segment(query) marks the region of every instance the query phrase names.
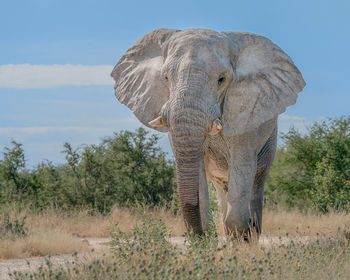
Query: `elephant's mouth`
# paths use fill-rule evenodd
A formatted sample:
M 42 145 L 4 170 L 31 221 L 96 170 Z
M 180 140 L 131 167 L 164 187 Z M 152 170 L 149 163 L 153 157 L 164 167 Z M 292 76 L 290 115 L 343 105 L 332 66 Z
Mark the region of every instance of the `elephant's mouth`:
M 209 127 L 208 134 L 209 135 L 213 136 L 219 133 L 223 128 L 221 120 L 218 118 L 217 118 L 213 120 L 211 126 Z M 166 125 L 166 123 L 161 115 L 160 115 L 148 123 L 151 126 L 156 128 L 157 127 L 167 126 Z

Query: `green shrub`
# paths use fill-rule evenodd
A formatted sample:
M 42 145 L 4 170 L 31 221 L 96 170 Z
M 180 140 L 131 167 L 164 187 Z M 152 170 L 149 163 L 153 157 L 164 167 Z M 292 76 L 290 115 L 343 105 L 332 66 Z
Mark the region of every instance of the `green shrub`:
M 293 128 L 287 133 L 282 136 L 283 143 L 278 150 L 266 184 L 266 201 L 268 205 L 279 204 L 283 204 L 289 207 L 307 208 L 312 207 L 318 211 L 327 212 L 330 208 L 339 210 L 344 209 L 348 209 L 350 200 L 350 189 L 349 185 L 350 175 L 350 117 L 342 117 L 338 119 L 329 119 L 321 123 L 316 123 L 310 127 L 305 135 L 302 135 Z
M 311 189 L 310 194 L 310 199 L 316 209 L 324 212 L 328 212 L 328 208 L 337 209 L 348 209 L 350 202 L 350 184 L 346 180 L 345 182 L 341 172 L 334 167 L 329 161 L 330 160 L 324 158 L 316 166 L 314 177 L 314 188 Z
M 87 145 L 74 150 L 69 143 L 64 143 L 64 150 L 66 161 L 64 165 L 56 166 L 49 162 L 43 162 L 30 171 L 25 168 L 25 160 L 22 145 L 13 141 L 12 148 L 5 148 L 4 159 L 0 161 L 0 203 L 15 202 L 29 204 L 38 209 L 44 209 L 50 207 L 59 207 L 64 209 L 79 208 L 91 208 L 103 213 L 110 211 L 113 205 L 124 206 L 130 206 L 141 203 L 154 206 L 171 204 L 176 186 L 174 162 L 166 159 L 166 155 L 157 145 L 160 137 L 150 134 L 141 128 L 133 132 L 123 131 L 115 134 L 98 145 Z

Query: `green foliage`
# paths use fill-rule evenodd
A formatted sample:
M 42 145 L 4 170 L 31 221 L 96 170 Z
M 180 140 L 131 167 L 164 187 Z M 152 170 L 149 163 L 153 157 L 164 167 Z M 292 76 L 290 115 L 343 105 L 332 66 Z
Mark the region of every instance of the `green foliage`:
M 144 129 L 140 128 L 135 132 L 124 131 L 104 140 L 101 144 L 85 146 L 74 150 L 69 143 L 64 143 L 65 164 L 57 167 L 50 162 L 42 162 L 37 167 L 30 171 L 25 168 L 25 161 L 22 145 L 13 141 L 12 148 L 5 148 L 4 159 L 0 161 L 0 202 L 4 203 L 16 201 L 29 204 L 38 209 L 44 209 L 50 207 L 57 207 L 66 209 L 86 207 L 91 208 L 103 213 L 109 211 L 113 205 L 124 206 L 131 206 L 139 203 L 151 205 L 171 204 L 176 185 L 174 166 L 172 161 L 166 159 L 166 155 L 157 145 L 159 138 L 155 135 L 150 135 Z
M 64 143 L 65 164 L 57 166 L 49 162 L 43 162 L 31 170 L 26 170 L 23 146 L 13 140 L 11 148 L 5 148 L 0 165 L 0 203 L 4 205 L 10 203 L 25 204 L 38 209 L 57 207 L 68 210 L 76 208 L 89 208 L 103 213 L 107 212 L 115 205 L 125 207 L 141 204 L 154 206 L 159 205 L 172 206 L 175 213 L 179 207 L 178 199 L 174 195 L 176 187 L 174 162 L 166 159 L 166 155 L 157 145 L 159 138 L 155 135 L 150 135 L 141 128 L 134 132 L 123 131 L 103 140 L 100 145 L 88 145 L 75 149 L 68 143 Z M 266 205 L 280 205 L 305 209 L 311 208 L 325 213 L 330 209 L 349 209 L 350 191 L 350 116 L 314 124 L 304 136 L 293 129 L 282 136 L 283 144 L 278 149 L 265 188 Z M 214 200 L 211 200 L 210 208 L 214 212 L 218 207 Z M 213 192 L 214 188 L 210 185 L 209 192 Z
M 282 203 L 290 207 L 306 208 L 311 207 L 319 211 L 326 212 L 330 209 L 348 209 L 350 200 L 350 117 L 342 117 L 338 119 L 330 119 L 321 123 L 316 123 L 308 129 L 307 135 L 302 135 L 293 128 L 286 134 L 282 136 L 284 143 L 277 151 L 274 163 L 269 175 L 266 185 L 266 199 L 268 204 L 273 204 Z
M 340 171 L 328 161 L 330 160 L 324 158 L 323 160 L 316 165 L 314 180 L 315 186 L 310 190 L 311 200 L 315 207 L 323 212 L 327 212 L 328 208 L 339 209 L 348 209 L 350 202 L 350 186 L 349 182 L 344 180 L 344 177 Z

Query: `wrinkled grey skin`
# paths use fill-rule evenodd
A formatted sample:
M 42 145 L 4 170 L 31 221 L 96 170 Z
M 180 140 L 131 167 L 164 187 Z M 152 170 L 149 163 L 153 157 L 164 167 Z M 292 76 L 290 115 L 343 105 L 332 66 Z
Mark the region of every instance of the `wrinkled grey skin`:
M 217 191 L 225 228 L 227 234 L 248 234 L 252 228 L 259 234 L 261 230 L 263 195 L 264 184 L 273 159 L 276 147 L 277 117 L 286 110 L 286 107 L 294 104 L 305 83 L 302 76 L 289 57 L 281 49 L 266 38 L 255 34 L 235 32 L 218 32 L 202 29 L 177 30 L 169 29 L 157 29 L 143 36 L 123 56 L 110 74 L 115 80 L 115 94 L 119 101 L 128 106 L 142 123 L 159 131 L 168 132 L 176 164 L 179 196 L 186 226 L 196 234 L 201 234 L 208 229 L 209 216 L 208 179 L 213 182 Z

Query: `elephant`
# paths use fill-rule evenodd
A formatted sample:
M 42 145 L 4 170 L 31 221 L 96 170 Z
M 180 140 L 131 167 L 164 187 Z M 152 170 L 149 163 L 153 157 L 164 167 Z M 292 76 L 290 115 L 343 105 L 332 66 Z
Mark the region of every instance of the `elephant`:
M 115 82 L 115 96 L 123 104 L 127 106 L 144 125 L 161 132 L 167 132 L 173 153 L 175 162 L 179 198 L 184 220 L 187 230 L 195 235 L 204 235 L 207 231 L 211 221 L 209 204 L 208 181 L 213 183 L 217 193 L 223 219 L 225 234 L 232 235 L 250 236 L 254 233 L 259 236 L 261 232 L 264 185 L 275 154 L 277 140 L 277 118 L 289 106 L 295 104 L 299 92 L 303 90 L 305 82 L 301 74 L 291 59 L 281 48 L 265 37 L 252 33 L 228 31 L 221 32 L 205 29 L 190 29 L 182 30 L 161 28 L 151 31 L 142 37 L 126 51 L 112 70 L 111 75 Z

